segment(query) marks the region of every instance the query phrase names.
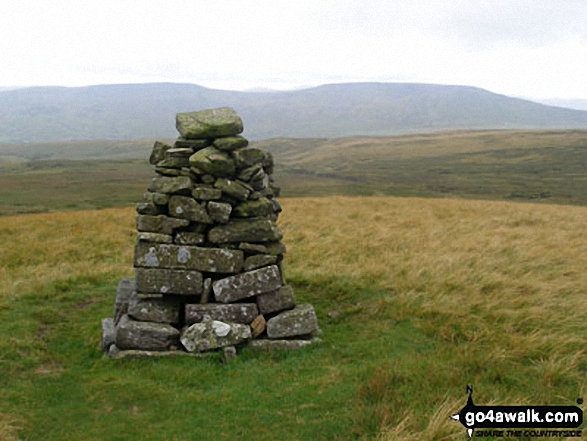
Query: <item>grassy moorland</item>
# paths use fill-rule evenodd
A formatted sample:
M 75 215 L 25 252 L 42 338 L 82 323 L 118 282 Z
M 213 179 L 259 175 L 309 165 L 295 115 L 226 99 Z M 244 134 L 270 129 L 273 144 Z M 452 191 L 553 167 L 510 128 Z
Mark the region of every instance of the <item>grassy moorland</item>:
M 333 194 L 379 195 L 470 198 L 479 199 L 537 201 L 551 203 L 587 205 L 587 131 L 463 131 L 376 138 L 344 138 L 315 140 L 285 139 L 258 141 L 257 146 L 273 151 L 277 159 L 279 181 L 286 190 L 297 196 Z
M 587 281 L 587 208 L 502 202 L 380 197 L 282 198 L 284 210 L 280 222 L 288 248 L 286 273 L 300 300 L 314 303 L 323 332 L 321 344 L 300 352 L 263 355 L 246 350 L 229 366 L 217 360 L 154 360 L 114 361 L 102 358 L 99 350 L 100 318 L 110 316 L 118 278 L 132 274 L 133 210 L 129 208 L 0 217 L 0 440 L 199 440 L 216 439 L 271 440 L 466 440 L 464 428 L 447 417 L 465 404 L 465 384 L 474 384 L 477 404 L 573 404 L 587 389 L 587 311 L 584 306 Z
M 272 151 L 277 164 L 275 176 L 285 196 L 365 195 L 381 195 L 529 201 L 547 203 L 587 205 L 587 131 L 468 131 L 374 138 L 296 139 L 281 138 L 257 142 L 252 145 Z M 138 201 L 153 172 L 146 160 L 154 140 L 94 141 L 0 145 L 0 215 L 126 206 Z

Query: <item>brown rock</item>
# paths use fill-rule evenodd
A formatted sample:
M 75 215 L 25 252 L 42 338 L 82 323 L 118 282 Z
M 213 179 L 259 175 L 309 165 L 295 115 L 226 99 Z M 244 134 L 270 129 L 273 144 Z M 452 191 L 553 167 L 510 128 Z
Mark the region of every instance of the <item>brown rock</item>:
M 259 315 L 250 323 L 253 338 L 255 338 L 264 332 L 266 328 L 266 321 L 263 315 Z

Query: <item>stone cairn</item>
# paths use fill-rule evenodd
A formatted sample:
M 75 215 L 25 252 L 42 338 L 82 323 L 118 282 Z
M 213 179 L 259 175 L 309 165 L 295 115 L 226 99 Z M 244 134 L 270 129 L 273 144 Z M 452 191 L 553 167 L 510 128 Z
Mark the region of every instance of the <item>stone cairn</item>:
M 272 180 L 273 160 L 271 153 L 248 147 L 248 141 L 239 135 L 243 130 L 242 121 L 233 109 L 224 107 L 176 115 L 176 127 L 181 135 L 172 146 L 156 141 L 150 159 L 156 173 L 142 202 L 137 204 L 137 238 L 134 254 L 135 279 L 122 279 L 118 286 L 113 318 L 102 319 L 102 349 L 112 357 L 203 354 L 223 349 L 227 358 L 236 355 L 236 349 L 246 345 L 263 350 L 300 348 L 316 340 L 312 335 L 319 330 L 313 306 L 306 304 L 297 305 L 292 288 L 284 282 L 282 262 L 285 248 L 281 242 L 282 234 L 276 224 L 282 206 L 273 198 L 280 192 Z

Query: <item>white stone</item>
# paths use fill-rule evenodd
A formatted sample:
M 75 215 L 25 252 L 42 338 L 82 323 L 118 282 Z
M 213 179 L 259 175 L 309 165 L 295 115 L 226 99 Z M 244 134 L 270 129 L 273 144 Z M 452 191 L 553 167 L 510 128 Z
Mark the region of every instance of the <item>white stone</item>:
M 213 321 L 212 323 L 212 327 L 216 335 L 220 337 L 224 337 L 227 336 L 231 329 L 230 325 L 227 324 L 219 321 Z

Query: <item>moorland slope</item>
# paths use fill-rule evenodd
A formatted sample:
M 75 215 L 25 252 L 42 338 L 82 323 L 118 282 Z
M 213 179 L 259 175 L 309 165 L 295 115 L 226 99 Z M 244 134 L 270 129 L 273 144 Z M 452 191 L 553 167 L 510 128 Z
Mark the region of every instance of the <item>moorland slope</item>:
M 256 142 L 252 145 L 272 152 L 277 164 L 275 176 L 283 196 L 364 195 L 382 195 L 471 198 L 476 199 L 514 200 L 587 205 L 587 131 L 457 131 L 389 137 L 320 138 L 304 139 L 278 138 Z M 47 211 L 57 209 L 101 208 L 133 204 L 139 200 L 151 177 L 151 167 L 147 161 L 153 139 L 110 141 L 97 140 L 11 145 L 0 145 L 0 214 Z

